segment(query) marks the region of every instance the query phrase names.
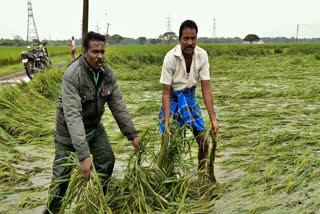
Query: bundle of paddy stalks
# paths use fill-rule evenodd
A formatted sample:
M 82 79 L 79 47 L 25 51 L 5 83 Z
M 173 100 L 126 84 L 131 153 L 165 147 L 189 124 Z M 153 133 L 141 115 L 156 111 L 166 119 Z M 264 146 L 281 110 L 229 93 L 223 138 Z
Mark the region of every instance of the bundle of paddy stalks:
M 50 189 L 48 201 L 50 201 L 59 184 L 64 182 L 69 181 L 69 184 L 65 196 L 63 197 L 61 209 L 59 213 L 81 214 L 85 213 L 96 214 L 112 213 L 105 200 L 102 187 L 99 176 L 93 167 L 90 174 L 90 179 L 87 181 L 81 177 L 80 172 L 80 164 L 76 156 L 73 153 L 63 165 L 66 167 L 72 167 L 73 169 L 69 174 L 62 178 L 58 179 L 51 183 L 51 189 Z
M 215 189 L 216 187 L 215 180 L 210 177 L 214 177 L 213 168 L 213 161 L 210 170 L 197 171 L 197 166 L 194 162 L 191 156 L 191 144 L 195 139 L 192 137 L 186 137 L 185 133 L 189 127 L 178 128 L 178 125 L 173 123 L 170 127 L 171 137 L 165 136 L 162 143 L 155 143 L 157 130 L 148 129 L 142 136 L 140 144 L 142 148 L 130 157 L 123 179 L 112 178 L 109 184 L 106 199 L 113 213 L 152 213 L 156 212 L 165 213 L 177 213 L 190 212 L 190 210 L 198 211 L 205 213 L 212 211 L 214 203 L 212 199 L 216 196 Z M 155 144 L 162 147 L 159 152 L 154 148 Z M 214 161 L 214 154 L 211 160 Z
M 188 127 L 179 128 L 176 123 L 170 126 L 171 136 L 168 138 L 164 137 L 162 144 L 156 142 L 160 140 L 157 129 L 148 129 L 141 135 L 140 149 L 133 152 L 128 161 L 127 166 L 121 177 L 113 177 L 110 179 L 105 197 L 103 197 L 102 189 L 99 180 L 99 176 L 93 171 L 89 182 L 84 181 L 80 176 L 79 167 L 73 172 L 65 198 L 63 200 L 62 213 L 68 210 L 73 213 L 101 213 L 103 209 L 105 213 L 186 213 L 191 212 L 209 213 L 213 211 L 216 185 L 210 177 L 208 170 L 197 171 L 197 165 L 191 156 L 191 144 L 195 139 L 192 137 L 187 137 L 185 133 Z M 78 164 L 76 158 L 73 158 L 72 165 Z M 66 180 L 60 180 L 61 183 Z
M 214 173 L 214 165 L 216 149 L 217 144 L 216 139 L 216 137 L 212 130 L 211 129 L 207 131 L 206 131 L 205 135 L 205 139 L 208 139 L 210 143 L 210 138 L 211 140 L 211 151 L 209 155 L 208 166 L 208 172 L 210 180 L 215 183 L 216 181 L 217 183 Z
M 166 177 L 159 169 L 154 161 L 155 157 L 155 154 L 150 144 L 154 142 L 155 134 L 155 130 L 147 129 L 141 137 L 140 146 L 140 150 L 134 152 L 131 156 L 128 161 L 127 167 L 124 173 L 123 179 L 111 178 L 109 185 L 108 185 L 106 197 L 109 205 L 114 213 L 151 213 L 160 208 L 160 210 L 168 206 L 169 201 L 160 193 L 159 188 L 161 184 L 158 180 L 164 180 Z
M 191 143 L 192 143 L 191 139 L 186 137 L 187 126 L 182 126 L 184 127 L 180 128 L 175 124 L 170 125 L 170 134 L 163 135 L 162 140 L 161 148 L 157 160 L 158 166 L 165 174 L 169 176 L 175 173 L 174 168 L 182 169 L 184 174 L 186 169 L 187 164 L 183 162 L 185 155 L 191 152 Z

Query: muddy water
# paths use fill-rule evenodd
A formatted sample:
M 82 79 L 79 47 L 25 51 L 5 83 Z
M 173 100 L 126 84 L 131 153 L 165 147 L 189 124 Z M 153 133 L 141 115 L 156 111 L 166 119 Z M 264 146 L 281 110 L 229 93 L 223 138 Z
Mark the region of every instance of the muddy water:
M 28 176 L 28 181 L 21 185 L 16 186 L 12 189 L 10 189 L 10 193 L 4 195 L 4 199 L 0 202 L 1 204 L 5 204 L 5 206 L 0 206 L 0 213 L 42 213 L 40 212 L 36 212 L 32 207 L 32 212 L 25 212 L 30 208 L 16 209 L 16 205 L 23 199 L 26 199 L 26 202 L 32 204 L 42 210 L 43 205 L 45 202 L 47 195 L 47 190 L 49 183 L 51 179 L 51 167 L 53 158 L 53 154 L 54 150 L 52 146 L 48 145 L 22 145 L 16 147 L 20 155 L 18 159 L 16 164 L 14 164 L 17 173 L 23 174 Z M 37 205 L 41 204 L 41 206 Z
M 51 180 L 52 172 L 51 168 L 54 157 L 54 147 L 51 145 L 45 145 L 41 146 L 37 145 L 23 145 L 16 148 L 21 154 L 21 160 L 15 165 L 17 168 L 17 173 L 28 174 L 29 176 L 29 181 L 25 186 L 17 187 L 13 190 L 12 188 L 11 194 L 6 194 L 3 200 L 0 201 L 0 205 L 1 204 L 6 206 L 0 206 L 0 213 L 10 214 L 10 213 L 33 214 L 41 214 L 46 202 L 48 189 L 49 184 Z M 116 157 L 116 161 L 113 176 L 121 178 L 124 170 L 125 170 L 127 161 L 129 157 L 128 152 L 115 153 Z M 31 204 L 32 208 L 29 207 L 16 209 L 16 205 L 26 197 L 30 196 L 29 197 L 26 202 L 32 201 L 33 205 Z M 133 150 L 129 144 L 125 149 L 127 151 Z

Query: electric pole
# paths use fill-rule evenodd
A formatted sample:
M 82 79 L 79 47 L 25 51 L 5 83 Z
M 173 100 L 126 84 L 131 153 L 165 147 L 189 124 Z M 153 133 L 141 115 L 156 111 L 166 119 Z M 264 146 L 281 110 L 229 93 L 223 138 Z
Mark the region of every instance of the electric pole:
M 216 20 L 214 17 L 213 22 L 213 26 L 212 33 L 212 37 L 213 39 L 216 38 Z
M 80 25 L 80 33 L 79 38 L 82 38 L 82 28 L 83 22 L 81 18 Z M 81 43 L 82 43 L 82 42 L 81 41 Z
M 110 35 L 108 34 L 109 30 L 109 26 L 112 24 L 108 23 L 107 24 L 107 30 L 106 35 Z
M 96 32 L 99 33 L 100 29 L 101 29 L 97 23 L 96 28 Z
M 83 0 L 83 12 L 82 33 L 82 41 L 83 41 L 85 36 L 88 32 L 88 25 L 89 9 L 89 0 Z
M 39 43 L 40 42 L 36 26 L 34 18 L 33 13 L 32 7 L 31 0 L 28 0 L 28 18 L 27 35 L 27 40 L 26 40 L 28 43 L 30 39 L 33 44 L 34 39 L 35 40 Z
M 167 19 L 167 32 L 172 32 L 171 25 L 171 19 L 169 16 Z
M 297 24 L 296 38 L 296 45 L 298 42 L 298 38 L 299 28 L 299 24 Z
M 110 35 L 108 34 L 109 30 L 109 26 L 112 24 L 108 23 L 107 18 L 106 18 L 106 23 L 107 27 L 106 36 Z M 107 17 L 107 13 L 105 13 L 106 16 Z

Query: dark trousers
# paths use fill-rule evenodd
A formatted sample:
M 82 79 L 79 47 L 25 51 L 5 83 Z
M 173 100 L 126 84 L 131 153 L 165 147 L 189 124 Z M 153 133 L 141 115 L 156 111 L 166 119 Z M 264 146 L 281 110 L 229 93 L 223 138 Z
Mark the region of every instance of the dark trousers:
M 104 175 L 101 181 L 105 192 L 108 179 L 111 177 L 113 171 L 115 160 L 114 154 L 107 135 L 104 129 L 99 135 L 95 136 L 88 140 L 89 142 L 90 153 L 92 154 L 93 158 L 93 163 L 97 173 L 101 173 Z M 55 139 L 55 145 L 56 149 L 55 154 L 55 158 L 53 164 L 53 175 L 52 179 L 53 181 L 69 174 L 72 169 L 60 165 L 65 163 L 66 159 L 70 154 L 70 152 L 76 152 L 72 144 L 66 144 L 62 142 L 57 142 Z M 63 182 L 65 183 L 61 183 L 54 193 L 54 195 L 48 203 L 47 209 L 48 209 L 53 213 L 58 213 L 61 207 L 62 203 L 62 199 L 66 192 L 68 186 L 68 182 Z M 43 213 L 49 213 L 47 210 Z

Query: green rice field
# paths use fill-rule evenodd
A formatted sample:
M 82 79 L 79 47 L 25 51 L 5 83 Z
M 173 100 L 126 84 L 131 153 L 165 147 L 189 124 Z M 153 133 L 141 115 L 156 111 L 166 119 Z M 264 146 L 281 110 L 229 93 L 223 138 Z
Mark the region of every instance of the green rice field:
M 20 54 L 22 51 L 26 51 L 29 50 L 25 47 L 12 47 L 0 46 L 0 67 L 21 63 L 21 59 Z M 48 51 L 51 57 L 55 56 L 62 55 L 70 54 L 70 47 L 65 46 L 59 47 L 61 46 L 48 46 Z M 79 52 L 79 51 L 80 50 L 76 51 Z
M 107 47 L 106 60 L 112 67 L 117 77 L 120 88 L 142 141 L 143 150 L 137 153 L 119 130 L 110 111 L 106 111 L 103 117 L 103 122 L 112 144 L 116 159 L 116 164 L 110 188 L 106 196 L 101 195 L 99 188 L 92 188 L 86 193 L 95 199 L 96 205 L 108 213 L 279 213 L 319 213 L 320 207 L 320 122 L 320 45 L 287 45 L 199 45 L 207 50 L 209 55 L 211 79 L 215 108 L 219 124 L 220 138 L 216 153 L 215 172 L 218 183 L 205 180 L 201 183 L 197 169 L 197 146 L 188 130 L 186 138 L 176 135 L 174 160 L 167 157 L 169 162 L 176 171 L 161 171 L 161 137 L 157 129 L 158 113 L 161 104 L 162 86 L 159 82 L 163 57 L 172 46 L 119 46 Z M 40 74 L 30 82 L 0 88 L 0 213 L 41 213 L 46 201 L 51 175 L 51 168 L 54 155 L 53 135 L 55 127 L 55 108 L 64 68 L 55 67 Z M 81 206 L 71 200 L 64 213 L 81 213 Z M 196 93 L 206 122 L 209 120 L 201 95 L 200 84 Z M 99 181 L 93 173 L 92 182 L 98 185 Z M 190 144 L 190 148 L 181 146 Z M 182 176 L 172 173 L 179 172 Z M 75 173 L 73 178 L 78 179 Z M 76 160 L 72 164 L 77 165 Z

